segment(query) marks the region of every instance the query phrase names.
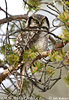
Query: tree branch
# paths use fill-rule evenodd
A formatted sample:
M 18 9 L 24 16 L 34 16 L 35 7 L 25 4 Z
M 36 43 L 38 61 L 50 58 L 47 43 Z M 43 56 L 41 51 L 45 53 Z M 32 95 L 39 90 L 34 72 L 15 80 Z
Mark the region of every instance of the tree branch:
M 19 65 L 15 67 L 16 66 L 12 66 L 10 67 L 5 70 L 4 71 L 4 72 L 0 74 L 0 83 L 4 80 L 5 80 L 6 77 L 12 74 L 18 69 L 22 67 L 24 67 L 28 66 L 29 69 L 30 67 L 35 61 L 44 57 L 47 57 L 50 53 L 50 51 L 44 51 L 46 52 L 42 52 L 31 61 L 33 62 L 29 62 L 25 63 L 22 61 L 22 63 L 21 61 Z M 60 48 L 64 47 L 63 43 L 59 43 L 55 45 L 57 46 L 55 48 L 57 49 L 55 49 L 57 52 L 58 48 Z M 68 43 L 67 41 L 66 45 Z M 53 49 L 52 53 L 54 51 Z
M 17 70 L 24 65 L 24 62 L 22 62 L 17 66 L 11 66 L 5 70 L 3 70 L 5 71 L 0 74 L 0 85 L 4 79 L 5 81 L 5 77 L 6 78 L 10 75 L 12 74 Z
M 13 21 L 14 20 L 20 20 L 24 19 L 27 20 L 28 18 L 29 17 L 25 14 L 26 15 L 19 15 L 11 16 L 7 18 L 0 19 L 0 24 L 2 24 Z

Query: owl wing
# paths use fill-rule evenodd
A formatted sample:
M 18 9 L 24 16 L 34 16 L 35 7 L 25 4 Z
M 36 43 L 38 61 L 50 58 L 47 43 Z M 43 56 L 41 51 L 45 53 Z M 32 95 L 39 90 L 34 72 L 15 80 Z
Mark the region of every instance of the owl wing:
M 28 49 L 31 48 L 31 47 L 33 44 L 38 38 L 38 32 L 32 32 L 34 31 L 30 32 L 32 31 L 27 31 L 25 32 L 21 32 L 23 33 L 19 34 L 16 40 L 16 47 L 17 49 L 20 53 L 23 52 Z

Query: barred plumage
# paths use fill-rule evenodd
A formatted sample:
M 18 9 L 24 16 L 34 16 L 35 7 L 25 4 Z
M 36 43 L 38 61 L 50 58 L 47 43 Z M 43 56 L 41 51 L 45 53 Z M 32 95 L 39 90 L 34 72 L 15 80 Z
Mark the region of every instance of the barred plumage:
M 36 46 L 34 47 L 42 51 L 44 51 L 48 49 L 48 41 L 49 33 L 48 35 L 49 27 L 49 23 L 48 18 L 44 16 L 39 14 L 36 14 L 30 17 L 29 18 L 27 22 L 27 28 L 30 29 L 35 29 L 35 31 L 25 31 L 18 35 L 17 39 L 16 40 L 16 48 L 17 48 L 19 52 L 23 52 L 28 49 L 31 48 L 32 45 Z M 45 30 L 45 31 L 41 31 L 41 30 Z M 45 32 L 46 30 L 48 32 Z

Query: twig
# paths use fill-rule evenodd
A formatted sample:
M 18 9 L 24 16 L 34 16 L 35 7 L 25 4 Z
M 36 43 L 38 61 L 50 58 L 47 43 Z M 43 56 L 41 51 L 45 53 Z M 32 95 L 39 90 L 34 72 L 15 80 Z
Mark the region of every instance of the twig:
M 5 0 L 6 10 L 6 18 L 8 18 L 7 11 L 7 1 Z
M 52 15 L 56 17 L 59 15 L 54 14 L 51 12 L 45 9 L 39 9 L 46 12 L 47 12 Z

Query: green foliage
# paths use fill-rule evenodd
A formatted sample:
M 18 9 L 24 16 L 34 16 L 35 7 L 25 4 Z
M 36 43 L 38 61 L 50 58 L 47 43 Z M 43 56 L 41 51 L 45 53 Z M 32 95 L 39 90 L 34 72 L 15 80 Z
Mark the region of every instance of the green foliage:
M 68 12 L 65 11 L 59 15 L 60 20 L 63 22 L 66 28 L 69 26 L 69 16 Z
M 36 53 L 37 53 L 35 48 L 32 46 L 32 48 L 28 50 L 25 51 L 23 55 L 24 62 L 25 61 L 30 61 L 34 58 L 36 57 Z
M 51 61 L 55 62 L 53 61 L 59 62 L 63 60 L 65 55 L 64 49 L 60 50 L 62 51 L 56 51 L 49 55 L 49 56 L 51 60 Z
M 19 57 L 17 53 L 14 51 L 13 50 L 11 45 L 9 44 L 7 44 L 1 47 L 1 52 L 5 57 L 4 62 L 9 64 L 10 65 L 14 65 L 12 64 L 17 65 L 18 60 L 19 62 Z
M 59 18 L 65 23 L 69 21 L 69 17 L 68 13 L 64 11 L 64 12 L 59 15 Z
M 51 74 L 52 75 L 56 74 L 55 73 L 55 71 L 51 66 L 47 65 L 46 74 L 49 75 Z
M 63 35 L 64 35 L 64 39 L 65 41 L 69 41 L 69 31 L 68 31 L 65 29 L 64 28 Z
M 5 44 L 7 45 L 3 45 L 1 48 L 1 53 L 5 55 L 6 53 L 7 55 L 12 53 L 12 46 L 9 44 Z
M 66 28 L 62 30 L 64 31 L 63 32 L 60 36 L 63 40 L 64 42 L 69 41 L 69 32 Z
M 69 6 L 69 1 L 67 1 L 66 0 L 65 5 Z
M 11 65 L 14 65 L 12 64 L 17 65 L 19 60 L 19 56 L 15 53 L 11 54 L 9 54 L 6 58 L 7 62 Z
M 64 3 L 64 7 L 63 5 L 64 11 L 68 11 L 69 9 L 69 0 L 65 0 Z
M 31 9 L 38 11 L 39 10 L 38 6 L 40 6 L 40 1 L 42 0 L 27 0 L 28 4 L 29 4 L 28 7 L 29 11 L 33 10 Z M 29 7 L 29 5 L 30 5 L 30 6 Z
M 32 66 L 31 70 L 32 74 L 39 72 L 39 73 L 43 71 L 43 69 L 45 69 L 45 67 L 46 67 L 46 70 L 44 70 L 45 71 L 47 75 L 51 75 L 49 74 L 54 75 L 55 74 L 55 70 L 50 66 L 47 65 L 47 66 L 45 66 L 45 65 L 45 64 L 38 61 L 36 62 L 35 62 L 34 66 Z
M 64 79 L 67 85 L 69 86 L 69 73 Z
M 39 62 L 38 60 L 37 63 L 36 61 L 33 67 L 32 65 L 31 71 L 33 74 L 37 72 L 41 72 L 41 68 L 45 65 L 44 64 Z
M 63 8 L 63 13 L 59 14 L 59 19 L 64 23 L 63 32 L 60 37 L 62 38 L 64 42 L 67 41 L 69 41 L 69 12 L 68 8 L 69 4 L 69 1 L 64 1 L 62 2 Z
M 69 1 L 65 1 L 63 4 L 64 10 L 64 12 L 60 14 L 59 15 L 59 19 L 64 23 L 63 32 L 60 37 L 65 41 L 63 42 L 68 41 L 69 41 L 69 12 L 67 8 L 69 4 Z

